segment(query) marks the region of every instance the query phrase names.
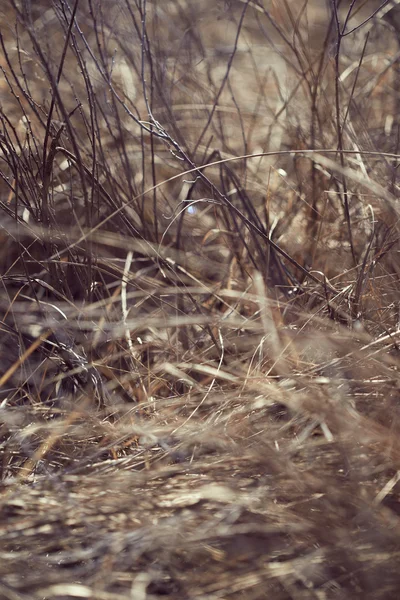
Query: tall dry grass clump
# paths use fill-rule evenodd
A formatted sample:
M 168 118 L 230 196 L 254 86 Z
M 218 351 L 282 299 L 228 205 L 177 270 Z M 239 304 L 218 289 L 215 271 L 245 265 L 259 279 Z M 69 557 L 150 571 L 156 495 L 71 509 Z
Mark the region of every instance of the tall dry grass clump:
M 241 0 L 220 1 L 72 0 L 5 0 L 0 7 L 0 313 L 0 597 L 8 600 L 85 598 L 108 600 L 171 598 L 209 600 L 397 598 L 400 590 L 399 293 L 399 92 L 400 14 L 397 1 Z

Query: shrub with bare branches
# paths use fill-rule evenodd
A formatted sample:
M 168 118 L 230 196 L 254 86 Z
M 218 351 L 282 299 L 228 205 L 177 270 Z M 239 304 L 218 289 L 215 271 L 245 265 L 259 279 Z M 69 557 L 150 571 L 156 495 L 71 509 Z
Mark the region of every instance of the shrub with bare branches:
M 399 595 L 399 365 L 399 109 L 400 8 L 398 0 L 380 1 L 196 0 L 4 0 L 0 9 L 0 312 L 0 597 L 8 600 L 85 598 L 150 600 L 162 596 L 185 599 L 391 599 Z

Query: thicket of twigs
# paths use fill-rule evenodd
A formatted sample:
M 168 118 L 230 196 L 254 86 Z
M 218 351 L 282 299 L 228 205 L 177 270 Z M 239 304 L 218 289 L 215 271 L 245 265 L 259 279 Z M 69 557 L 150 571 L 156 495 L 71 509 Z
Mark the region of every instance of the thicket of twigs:
M 6 0 L 0 7 L 0 314 L 0 597 L 9 600 L 87 598 L 103 600 L 172 598 L 181 599 L 298 599 L 397 598 L 400 589 L 399 292 L 399 93 L 400 19 L 395 2 L 264 0 L 152 0 Z

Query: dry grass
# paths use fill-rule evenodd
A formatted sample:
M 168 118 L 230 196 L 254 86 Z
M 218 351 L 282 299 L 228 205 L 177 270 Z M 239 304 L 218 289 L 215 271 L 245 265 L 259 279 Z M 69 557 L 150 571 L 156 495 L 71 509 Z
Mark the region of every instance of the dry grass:
M 0 205 L 1 317 L 0 358 L 0 597 L 8 600 L 85 598 L 108 600 L 171 598 L 206 600 L 397 598 L 400 589 L 399 284 L 398 210 L 399 108 L 398 71 L 400 28 L 396 2 L 350 2 L 244 1 L 205 1 L 85 0 L 80 2 L 9 0 L 1 5 Z

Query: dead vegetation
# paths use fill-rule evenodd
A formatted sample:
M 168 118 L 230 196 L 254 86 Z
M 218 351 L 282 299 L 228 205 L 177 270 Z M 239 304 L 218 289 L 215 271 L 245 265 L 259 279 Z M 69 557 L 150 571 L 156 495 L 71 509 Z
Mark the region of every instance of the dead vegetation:
M 400 588 L 399 414 L 399 183 L 399 13 L 395 2 L 246 1 L 46 0 L 6 0 L 0 10 L 0 259 L 1 263 L 0 412 L 0 597 L 9 600 L 90 598 L 102 600 L 150 600 L 161 596 L 182 599 L 396 599 Z

